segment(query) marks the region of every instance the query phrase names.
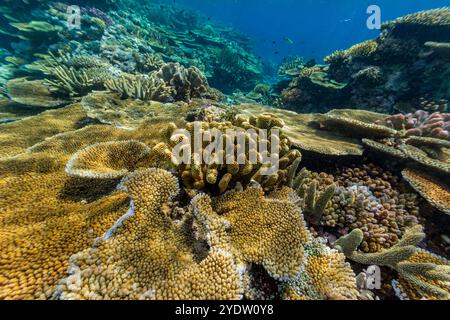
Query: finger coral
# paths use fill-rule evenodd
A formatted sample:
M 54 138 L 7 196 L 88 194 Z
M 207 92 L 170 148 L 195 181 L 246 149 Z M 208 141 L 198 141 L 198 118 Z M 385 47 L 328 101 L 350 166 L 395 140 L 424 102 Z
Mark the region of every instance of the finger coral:
M 228 122 L 201 122 L 189 123 L 184 130 L 174 132 L 170 144 L 160 143 L 153 149 L 161 158 L 172 162 L 176 167 L 186 188 L 200 190 L 214 186 L 218 188 L 220 194 L 231 188 L 237 181 L 246 186 L 251 180 L 258 182 L 265 190 L 273 189 L 287 180 L 289 169 L 301 155 L 298 150 L 290 149 L 289 139 L 273 136 L 269 133 L 262 134 L 260 129 L 270 129 L 278 125 L 283 125 L 282 121 L 270 115 L 266 114 L 247 122 L 239 122 L 237 127 Z M 277 154 L 272 154 L 271 143 L 279 143 L 279 149 Z M 264 139 L 267 143 L 264 157 L 259 147 Z M 243 130 L 241 126 L 245 129 L 253 129 L 253 133 Z M 270 161 L 276 155 L 278 162 Z M 279 167 L 271 170 L 273 165 L 277 165 Z M 210 155 L 205 156 L 206 151 L 210 151 Z M 228 147 L 234 151 L 228 152 Z M 205 159 L 204 163 L 199 159 Z

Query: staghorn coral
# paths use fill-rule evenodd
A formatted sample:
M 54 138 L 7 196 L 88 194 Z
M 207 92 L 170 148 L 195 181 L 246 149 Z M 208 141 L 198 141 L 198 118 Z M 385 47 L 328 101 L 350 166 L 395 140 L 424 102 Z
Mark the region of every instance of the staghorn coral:
M 111 76 L 115 71 L 109 63 L 95 56 L 79 55 L 74 55 L 60 51 L 56 54 L 51 52 L 47 55 L 43 55 L 44 59 L 36 62 L 27 69 L 41 71 L 48 77 L 44 80 L 44 84 L 48 86 L 50 90 L 55 93 L 61 93 L 72 97 L 77 96 L 83 96 L 94 90 L 104 89 L 104 84 Z
M 106 80 L 105 84 L 106 88 L 111 91 L 119 93 L 123 99 L 129 98 L 138 99 L 144 101 L 152 100 L 166 102 L 170 101 L 174 92 L 173 88 L 167 86 L 164 81 L 154 76 L 134 75 L 121 75 L 119 78 Z
M 95 179 L 112 179 L 121 178 L 134 170 L 140 161 L 144 158 L 148 156 L 150 152 L 150 148 L 141 142 L 131 140 L 129 141 L 117 141 L 95 144 L 79 151 L 70 159 L 66 166 L 66 171 L 70 176 L 75 177 Z
M 410 169 L 406 169 L 402 171 L 402 175 L 405 180 L 423 197 L 431 204 L 438 209 L 446 214 L 450 214 L 450 191 L 447 184 L 440 182 L 437 178 L 430 176 L 427 174 L 416 170 Z
M 64 299 L 240 299 L 242 289 L 240 270 L 232 255 L 218 245 L 210 248 L 207 257 L 198 263 L 189 247 L 189 240 L 180 228 L 163 214 L 162 207 L 176 196 L 179 190 L 176 178 L 166 171 L 158 169 L 145 169 L 136 172 L 122 181 L 121 188 L 129 193 L 132 200 L 130 209 L 126 216 L 120 220 L 91 248 L 72 256 L 67 278 L 63 279 L 55 292 L 54 298 Z M 100 268 L 105 271 L 99 273 Z
M 425 237 L 421 226 L 417 226 L 407 230 L 403 237 L 396 245 L 389 249 L 376 253 L 362 253 L 356 250 L 361 243 L 363 236 L 363 232 L 357 228 L 346 236 L 339 239 L 335 242 L 335 248 L 342 252 L 351 260 L 361 264 L 385 266 L 389 267 L 397 271 L 401 280 L 407 288 L 406 292 L 415 298 L 442 299 L 450 299 L 448 282 L 450 278 L 448 272 L 448 267 L 449 263 L 444 258 L 438 257 L 433 258 L 432 254 L 416 247 Z

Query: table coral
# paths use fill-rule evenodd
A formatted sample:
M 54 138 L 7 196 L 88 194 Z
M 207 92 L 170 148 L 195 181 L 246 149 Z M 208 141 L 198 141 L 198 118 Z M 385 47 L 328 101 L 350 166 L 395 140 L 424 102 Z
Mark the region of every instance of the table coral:
M 201 202 L 195 209 L 199 211 L 209 212 L 225 219 L 230 223 L 227 232 L 234 253 L 244 261 L 248 263 L 254 263 L 263 265 L 270 275 L 276 279 L 282 279 L 292 277 L 299 273 L 303 264 L 304 251 L 303 246 L 310 238 L 299 210 L 294 204 L 288 201 L 269 198 L 265 198 L 262 189 L 251 187 L 241 192 L 230 192 L 221 197 L 214 200 L 211 207 Z
M 335 250 L 330 249 L 321 243 L 320 240 L 315 240 L 306 246 L 306 250 L 307 254 L 305 270 L 294 279 L 286 282 L 283 286 L 283 298 L 290 300 L 358 300 L 359 293 L 356 287 L 356 277 L 350 266 L 345 260 L 345 256 Z
M 428 174 L 411 169 L 406 169 L 402 171 L 403 177 L 409 182 L 411 186 L 431 204 L 438 209 L 446 214 L 450 214 L 450 191 L 448 187 L 445 183 L 441 182 L 436 178 L 429 176 Z
M 130 140 L 128 141 L 116 141 L 97 144 L 88 147 L 77 152 L 69 161 L 66 166 L 66 171 L 70 176 L 83 178 L 102 179 L 110 179 L 121 178 L 134 170 L 139 162 L 144 158 L 149 156 L 150 148 L 141 142 Z
M 120 221 L 91 248 L 72 256 L 68 276 L 61 281 L 55 293 L 55 298 L 67 299 L 235 299 L 241 296 L 241 277 L 239 268 L 231 254 L 218 247 L 212 247 L 206 258 L 197 263 L 189 246 L 190 240 L 180 227 L 176 225 L 162 213 L 162 206 L 171 201 L 179 192 L 178 181 L 169 172 L 158 169 L 145 169 L 136 172 L 123 180 L 120 186 L 129 193 L 132 200 L 130 210 L 126 219 Z
M 77 104 L 60 109 L 47 111 L 35 116 L 23 119 L 24 120 L 2 125 L 0 128 L 0 157 L 13 156 L 25 151 L 26 148 L 30 147 L 36 143 L 40 142 L 46 138 L 64 132 L 75 130 L 81 126 L 86 116 L 85 111 Z

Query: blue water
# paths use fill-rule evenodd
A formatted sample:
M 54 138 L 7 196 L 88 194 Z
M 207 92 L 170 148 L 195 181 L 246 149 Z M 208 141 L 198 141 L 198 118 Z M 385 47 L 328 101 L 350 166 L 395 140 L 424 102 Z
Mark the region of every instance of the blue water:
M 327 55 L 337 49 L 344 49 L 356 43 L 375 37 L 379 34 L 379 30 L 369 30 L 365 24 L 369 16 L 366 12 L 369 5 L 378 5 L 381 9 L 381 17 L 383 21 L 391 20 L 404 15 L 422 10 L 446 6 L 450 4 L 449 0 L 304 0 L 164 0 L 160 2 L 175 3 L 196 9 L 216 22 L 232 25 L 252 38 L 255 52 L 264 59 L 279 63 L 285 56 L 298 55 L 308 58 L 314 58 L 320 61 Z M 285 38 L 291 39 L 294 43 L 288 43 Z

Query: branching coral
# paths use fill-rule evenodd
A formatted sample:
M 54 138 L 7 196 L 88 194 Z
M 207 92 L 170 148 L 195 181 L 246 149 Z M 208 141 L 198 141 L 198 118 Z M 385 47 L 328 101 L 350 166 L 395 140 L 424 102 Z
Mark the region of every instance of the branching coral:
M 377 253 L 370 253 L 370 254 L 358 252 L 357 249 L 363 238 L 363 232 L 357 229 L 336 241 L 335 247 L 346 255 L 351 260 L 361 264 L 385 266 L 389 267 L 397 271 L 401 280 L 408 288 L 407 293 L 414 295 L 410 298 L 446 299 L 450 299 L 448 281 L 450 280 L 449 269 L 449 262 L 443 258 L 439 257 L 435 257 L 431 254 L 415 247 L 426 237 L 419 225 L 408 230 L 397 244 L 391 248 Z
M 159 101 L 170 101 L 174 92 L 172 88 L 166 85 L 164 81 L 156 77 L 140 75 L 136 76 L 132 75 L 123 75 L 118 78 L 107 80 L 105 83 L 106 88 L 114 92 L 118 93 L 124 98 L 131 98 L 146 101 L 152 100 Z
M 238 182 L 245 185 L 253 180 L 261 184 L 266 190 L 274 188 L 287 180 L 290 166 L 301 156 L 299 151 L 290 149 L 289 139 L 281 136 L 277 137 L 270 134 L 262 135 L 260 129 L 271 129 L 284 124 L 281 120 L 269 114 L 264 114 L 247 122 L 245 118 L 238 122 L 238 126 L 234 126 L 228 122 L 201 122 L 189 123 L 184 131 L 175 133 L 171 139 L 171 144 L 162 143 L 155 146 L 154 152 L 160 154 L 161 158 L 171 161 L 175 160 L 175 164 L 185 186 L 189 189 L 201 190 L 207 187 L 216 186 L 221 194 Z M 261 141 L 267 141 L 268 146 L 264 157 L 259 147 Z M 209 150 L 211 154 L 208 161 L 200 162 L 202 153 Z M 277 154 L 271 154 L 271 143 L 279 143 L 279 149 Z M 270 161 L 270 156 L 277 156 L 280 162 L 274 163 Z M 269 169 L 275 164 L 279 164 L 278 169 L 271 173 Z M 253 134 L 242 129 L 254 129 Z M 202 140 L 198 140 L 198 133 L 202 134 Z M 181 161 L 186 157 L 190 157 L 185 161 Z

